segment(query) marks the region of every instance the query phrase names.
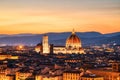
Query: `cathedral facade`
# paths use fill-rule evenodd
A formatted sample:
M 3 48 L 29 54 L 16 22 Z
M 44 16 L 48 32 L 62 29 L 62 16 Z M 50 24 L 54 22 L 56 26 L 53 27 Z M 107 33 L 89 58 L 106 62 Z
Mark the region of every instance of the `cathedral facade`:
M 49 41 L 48 43 L 49 40 L 47 35 L 44 35 L 43 38 L 42 43 L 37 45 L 35 48 L 36 52 L 39 52 L 43 54 L 47 54 L 51 52 L 53 52 L 55 54 L 63 53 L 64 54 L 74 54 L 72 53 L 77 54 L 84 54 L 84 50 L 83 50 L 80 38 L 75 34 L 74 29 L 72 33 L 66 40 L 65 46 L 53 46 L 49 45 Z M 52 50 L 54 51 L 51 51 Z

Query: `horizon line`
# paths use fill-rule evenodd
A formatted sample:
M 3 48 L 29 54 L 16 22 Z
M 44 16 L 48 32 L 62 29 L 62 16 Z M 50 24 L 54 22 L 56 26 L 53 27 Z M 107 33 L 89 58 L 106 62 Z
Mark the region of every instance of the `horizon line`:
M 0 35 L 13 35 L 26 34 L 31 34 L 35 35 L 39 34 L 43 34 L 56 33 L 64 33 L 71 32 L 72 34 L 72 31 L 62 31 L 64 32 L 60 31 L 62 32 L 50 32 L 38 33 L 21 33 L 23 32 L 19 33 L 12 33 L 8 34 L 8 33 L 3 34 L 5 33 L 0 33 Z M 81 33 L 92 32 L 96 32 L 102 34 L 108 34 L 115 33 L 119 33 L 120 31 L 110 32 L 104 33 L 97 31 L 75 31 L 75 33 Z

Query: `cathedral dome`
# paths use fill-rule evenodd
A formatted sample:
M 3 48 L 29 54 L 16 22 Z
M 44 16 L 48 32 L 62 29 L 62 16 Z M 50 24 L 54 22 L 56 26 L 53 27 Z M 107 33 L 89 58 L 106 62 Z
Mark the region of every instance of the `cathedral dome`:
M 38 53 L 42 51 L 42 43 L 38 43 L 35 47 L 35 51 Z
M 77 35 L 75 34 L 74 29 L 72 33 L 67 39 L 66 42 L 66 48 L 69 49 L 77 49 L 81 48 L 81 41 Z

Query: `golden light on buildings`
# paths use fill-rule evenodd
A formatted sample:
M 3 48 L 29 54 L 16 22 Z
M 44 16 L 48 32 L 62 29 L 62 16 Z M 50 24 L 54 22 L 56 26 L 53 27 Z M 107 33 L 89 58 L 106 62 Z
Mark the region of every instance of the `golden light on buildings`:
M 24 47 L 21 45 L 19 45 L 19 48 L 22 49 Z
M 85 54 L 84 49 L 82 47 L 82 43 L 79 37 L 76 35 L 74 29 L 72 33 L 66 40 L 66 45 L 64 46 L 54 46 L 53 49 L 53 53 L 58 54 L 58 53 L 69 54 L 75 53 L 78 54 Z M 36 48 L 35 46 L 35 51 L 38 52 L 42 51 L 40 52 L 44 53 L 50 53 L 50 49 L 52 51 L 50 48 L 49 40 L 47 35 L 45 35 L 44 34 L 43 39 L 41 44 L 37 44 Z
M 117 77 L 117 80 L 120 80 L 120 77 Z
M 16 49 L 19 50 L 24 50 L 24 45 L 18 45 Z
M 43 53 L 49 53 L 50 52 L 49 45 L 48 37 L 49 36 L 45 35 L 44 34 L 42 42 L 43 44 L 42 43 L 43 47 Z
M 35 46 L 35 50 L 38 54 L 41 50 L 39 49 L 41 49 L 38 45 L 36 48 Z
M 6 53 L 2 53 L 1 55 L 0 53 L 0 60 L 10 59 L 15 60 L 16 60 L 20 57 L 16 56 L 14 56 Z M 6 63 L 6 62 L 5 61 L 5 63 Z

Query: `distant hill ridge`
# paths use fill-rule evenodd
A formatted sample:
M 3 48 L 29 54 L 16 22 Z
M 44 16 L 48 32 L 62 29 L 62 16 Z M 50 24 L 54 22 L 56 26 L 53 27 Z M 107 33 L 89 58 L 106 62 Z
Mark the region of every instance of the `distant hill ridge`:
M 115 43 L 120 44 L 120 32 L 111 33 L 107 34 L 100 34 L 102 33 L 91 31 L 93 32 L 76 32 L 76 35 L 79 36 L 80 40 L 81 39 L 83 45 L 98 45 L 102 44 Z M 42 36 L 45 34 L 34 34 L 26 33 L 24 34 L 16 34 L 12 35 L 0 34 L 0 45 L 6 44 L 9 45 L 26 44 L 24 45 L 35 45 L 40 42 L 41 42 L 42 38 Z M 71 32 L 66 32 L 56 33 L 52 32 L 50 33 L 46 33 L 49 37 L 49 43 L 51 43 L 57 45 L 65 45 L 65 42 L 67 38 L 71 35 Z

